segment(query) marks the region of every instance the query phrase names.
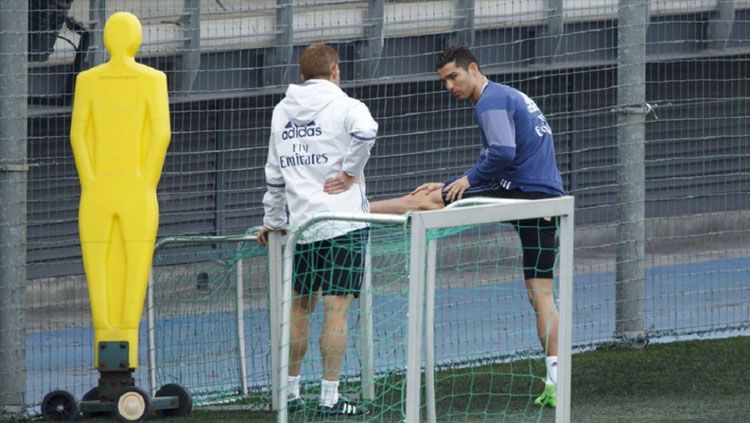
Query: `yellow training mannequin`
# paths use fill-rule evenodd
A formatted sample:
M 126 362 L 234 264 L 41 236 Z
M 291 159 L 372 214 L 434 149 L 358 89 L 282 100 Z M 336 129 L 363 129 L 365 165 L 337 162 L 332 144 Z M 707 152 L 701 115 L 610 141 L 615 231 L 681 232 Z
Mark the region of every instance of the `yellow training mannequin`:
M 138 346 L 138 333 L 158 226 L 158 205 L 156 191 L 170 138 L 169 108 L 166 76 L 162 72 L 135 62 L 135 55 L 141 43 L 141 24 L 135 16 L 126 12 L 117 12 L 107 20 L 104 30 L 104 43 L 111 56 L 109 61 L 79 74 L 76 83 L 70 136 L 82 190 L 79 214 L 79 232 L 95 330 L 95 348 L 94 363 L 98 363 L 99 343 L 105 341 L 125 341 L 129 342 L 128 369 L 137 368 Z

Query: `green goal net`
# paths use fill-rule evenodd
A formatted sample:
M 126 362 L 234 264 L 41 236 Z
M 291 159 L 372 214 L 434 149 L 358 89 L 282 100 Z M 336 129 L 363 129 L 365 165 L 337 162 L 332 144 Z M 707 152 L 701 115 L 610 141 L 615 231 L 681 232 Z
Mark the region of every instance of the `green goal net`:
M 281 409 L 279 421 L 311 422 L 339 420 L 338 416 L 322 416 L 320 407 L 332 397 L 322 391 L 322 379 L 339 379 L 338 397 L 369 413 L 362 420 L 387 422 L 426 417 L 427 421 L 534 421 L 555 419 L 555 410 L 534 403 L 545 388 L 545 351 L 540 340 L 551 345 L 549 328 L 539 329 L 538 314 L 532 306 L 527 282 L 529 271 L 550 271 L 555 280 L 548 287 L 556 305 L 558 276 L 563 274 L 560 260 L 528 266 L 516 226 L 502 216 L 472 217 L 484 208 L 465 209 L 466 216 L 446 209 L 436 221 L 425 214 L 395 216 L 379 221 L 371 215 L 359 216 L 360 221 L 323 220 L 285 238 L 288 246 L 282 250 L 278 242 L 269 248 L 257 246 L 253 237 L 201 237 L 166 243 L 157 249 L 151 290 L 153 298 L 149 325 L 152 387 L 173 382 L 182 384 L 195 396 L 198 404 L 233 402 L 235 406 L 264 413 Z M 291 408 L 285 400 L 289 393 L 302 399 Z M 568 274 L 572 277 L 572 254 L 566 254 Z M 565 245 L 573 242 L 568 234 Z M 549 215 L 562 215 L 553 209 Z M 551 224 L 562 227 L 558 219 Z

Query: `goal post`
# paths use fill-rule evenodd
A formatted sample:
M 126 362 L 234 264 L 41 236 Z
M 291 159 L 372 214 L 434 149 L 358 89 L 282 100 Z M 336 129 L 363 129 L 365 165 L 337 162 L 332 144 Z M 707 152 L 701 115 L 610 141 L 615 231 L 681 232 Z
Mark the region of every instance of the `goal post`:
M 278 356 L 274 359 L 279 363 L 278 368 L 274 368 L 275 376 L 278 385 L 271 388 L 277 392 L 273 397 L 278 399 L 277 423 L 284 423 L 288 422 L 288 412 L 285 399 L 288 394 L 288 383 L 287 374 L 290 364 L 289 355 L 292 294 L 292 281 L 294 270 L 294 262 L 295 246 L 304 233 L 320 223 L 341 222 L 347 223 L 358 222 L 370 224 L 403 225 L 407 223 L 407 216 L 375 214 L 354 214 L 325 212 L 317 214 L 304 222 L 293 232 L 287 237 L 283 250 L 281 316 Z M 365 380 L 374 375 L 371 351 L 373 345 L 368 345 L 372 340 L 371 306 L 372 302 L 371 291 L 368 286 L 371 282 L 370 255 L 366 253 L 365 273 L 364 277 L 365 289 L 361 300 L 365 306 L 361 313 L 364 318 L 364 322 L 360 322 L 365 341 L 365 347 L 360 350 L 360 358 L 365 360 L 363 368 L 363 397 L 369 396 L 368 392 L 373 394 L 372 382 Z M 414 289 L 414 285 L 410 277 L 409 290 L 409 316 L 420 313 L 421 296 L 418 289 Z M 419 351 L 413 351 L 412 338 L 419 338 L 419 327 L 413 327 L 410 321 L 408 333 L 408 357 L 416 356 Z M 419 365 L 406 372 L 416 374 L 417 386 L 419 374 Z M 407 377 L 407 385 L 415 376 Z
M 434 377 L 435 365 L 434 353 L 435 349 L 434 327 L 435 317 L 435 285 L 437 264 L 436 259 L 436 241 L 425 234 L 432 229 L 455 227 L 457 222 L 461 222 L 461 226 L 549 217 L 559 217 L 559 277 L 558 300 L 559 319 L 558 324 L 558 366 L 556 422 L 570 422 L 570 385 L 572 329 L 572 300 L 574 233 L 574 199 L 571 195 L 562 197 L 540 200 L 526 200 L 479 198 L 458 201 L 441 210 L 414 214 L 411 219 L 413 241 L 410 255 L 420 257 L 424 259 L 425 311 L 424 321 L 425 331 L 425 381 L 427 422 L 436 422 Z M 413 397 L 417 404 L 406 404 L 410 413 L 406 421 L 419 421 L 419 392 L 414 392 Z M 423 277 L 420 271 L 418 277 Z
M 167 374 L 185 384 L 199 403 L 225 400 L 230 398 L 248 395 L 250 391 L 245 320 L 245 300 L 258 302 L 258 298 L 248 298 L 246 282 L 253 270 L 250 260 L 259 259 L 265 262 L 265 250 L 255 245 L 257 236 L 250 229 L 246 234 L 222 236 L 179 236 L 162 238 L 155 245 L 155 261 L 150 273 L 146 300 L 147 374 L 151 395 L 155 394 L 163 376 Z M 198 334 L 193 348 L 178 340 L 181 336 L 171 332 Z M 223 361 L 224 372 L 217 372 L 204 362 Z M 218 328 L 229 330 L 215 337 Z M 216 377 L 216 373 L 225 373 L 224 377 Z M 203 336 L 211 336 L 212 340 L 205 340 Z M 192 371 L 182 373 L 183 367 Z
M 427 422 L 435 422 L 437 416 L 435 404 L 435 283 L 437 264 L 437 243 L 430 231 L 461 227 L 549 217 L 558 217 L 560 252 L 558 262 L 559 285 L 558 294 L 559 321 L 558 332 L 558 398 L 555 421 L 568 422 L 570 417 L 570 376 L 573 260 L 574 200 L 570 197 L 536 200 L 469 199 L 460 201 L 443 210 L 417 213 L 402 216 L 363 214 L 321 213 L 303 224 L 287 238 L 284 251 L 282 288 L 280 337 L 276 371 L 276 398 L 286 398 L 289 355 L 294 247 L 301 234 L 315 225 L 325 221 L 354 222 L 406 225 L 403 236 L 408 238 L 408 256 L 405 261 L 408 265 L 408 309 L 406 327 L 406 353 L 400 369 L 404 372 L 402 404 L 394 406 L 400 408 L 404 421 L 420 421 L 422 386 L 425 390 Z M 372 256 L 368 250 L 368 261 L 365 265 L 365 288 L 360 299 L 360 338 L 359 353 L 361 369 L 362 399 L 369 400 L 373 398 L 376 361 L 374 339 L 372 332 L 373 292 L 366 284 L 372 283 Z M 279 403 L 278 422 L 285 423 L 288 418 L 285 400 Z M 371 249 L 378 250 L 378 240 L 370 238 Z M 388 378 L 380 370 L 376 377 Z M 426 379 L 422 385 L 422 371 Z

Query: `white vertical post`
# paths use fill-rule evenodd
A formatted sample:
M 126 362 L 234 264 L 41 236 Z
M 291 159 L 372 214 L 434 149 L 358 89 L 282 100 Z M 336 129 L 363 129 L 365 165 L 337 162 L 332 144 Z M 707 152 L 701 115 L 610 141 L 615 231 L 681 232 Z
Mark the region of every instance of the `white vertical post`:
M 280 407 L 280 403 L 278 394 L 280 387 L 278 374 L 280 362 L 279 358 L 280 350 L 281 303 L 282 299 L 283 265 L 282 246 L 284 241 L 284 237 L 280 232 L 272 231 L 268 235 L 268 255 L 269 299 L 270 330 L 271 346 L 271 396 L 272 400 L 271 409 L 277 411 Z
M 235 266 L 236 272 L 236 319 L 239 361 L 242 391 L 244 395 L 248 395 L 248 385 L 247 372 L 246 355 L 244 325 L 244 320 L 243 267 L 243 260 L 238 260 Z
M 568 214 L 560 217 L 560 247 L 559 286 L 559 311 L 558 334 L 558 352 L 559 358 L 557 400 L 556 414 L 555 419 L 556 423 L 568 423 L 570 419 L 570 396 L 571 392 L 572 338 L 573 261 L 574 249 L 574 211 L 573 203 L 571 200 Z
M 149 275 L 147 290 L 147 340 L 148 362 L 148 370 L 150 393 L 152 397 L 156 395 L 157 388 L 156 371 L 156 356 L 155 351 L 156 347 L 155 334 L 155 317 L 153 292 L 154 288 L 153 265 L 152 266 Z M 155 256 L 158 249 L 158 244 L 154 251 Z
M 281 292 L 279 323 L 277 330 L 280 330 L 278 360 L 279 366 L 273 370 L 277 373 L 278 393 L 277 395 L 278 423 L 287 423 L 288 419 L 287 401 L 286 400 L 288 393 L 288 378 L 290 343 L 291 309 L 292 293 L 293 262 L 296 239 L 293 235 L 290 235 L 283 252 L 282 279 Z
M 369 236 L 366 249 L 363 281 L 360 299 L 360 351 L 359 349 L 361 368 L 362 392 L 362 398 L 369 401 L 374 400 L 375 396 L 374 377 L 374 350 L 372 280 L 372 267 L 371 244 Z
M 409 283 L 408 326 L 406 399 L 405 422 L 420 422 L 421 359 L 422 323 L 423 297 L 426 257 L 424 249 L 425 237 L 425 225 L 419 213 L 411 215 L 411 225 Z
M 425 290 L 425 316 L 424 320 L 425 328 L 425 372 L 426 406 L 427 422 L 432 423 L 436 422 L 435 383 L 434 377 L 435 355 L 434 323 L 435 309 L 436 256 L 436 240 L 432 239 L 427 241 L 426 285 Z

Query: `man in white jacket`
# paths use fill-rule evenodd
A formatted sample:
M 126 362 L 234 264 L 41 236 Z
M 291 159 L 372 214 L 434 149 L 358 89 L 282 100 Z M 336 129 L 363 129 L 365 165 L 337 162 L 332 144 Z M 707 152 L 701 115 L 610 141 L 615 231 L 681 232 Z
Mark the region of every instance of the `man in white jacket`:
M 305 49 L 299 62 L 304 83 L 289 85 L 283 100 L 273 110 L 268 158 L 265 168 L 267 187 L 263 200 L 265 215 L 258 241 L 261 245 L 267 245 L 267 235 L 270 230 L 293 230 L 310 217 L 324 211 L 355 213 L 369 213 L 363 171 L 376 138 L 378 126 L 363 103 L 349 97 L 339 88 L 340 80 L 339 58 L 335 50 L 327 45 L 313 44 Z M 321 291 L 324 304 L 324 324 L 320 339 L 323 371 L 318 415 L 361 415 L 366 411 L 338 392 L 339 375 L 346 347 L 348 309 L 353 298 L 358 297 L 362 279 L 367 230 L 365 223 L 325 222 L 305 231 L 295 248 L 292 311 L 290 330 L 290 353 L 288 410 L 292 413 L 305 407 L 300 395 L 300 377 L 301 365 L 308 347 L 309 317 L 317 303 L 317 292 Z

